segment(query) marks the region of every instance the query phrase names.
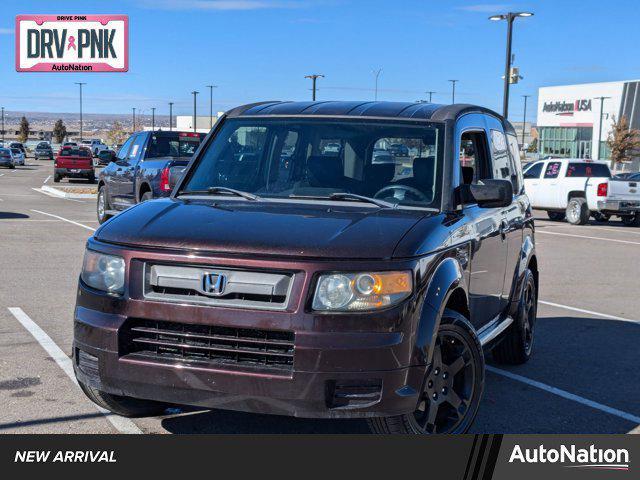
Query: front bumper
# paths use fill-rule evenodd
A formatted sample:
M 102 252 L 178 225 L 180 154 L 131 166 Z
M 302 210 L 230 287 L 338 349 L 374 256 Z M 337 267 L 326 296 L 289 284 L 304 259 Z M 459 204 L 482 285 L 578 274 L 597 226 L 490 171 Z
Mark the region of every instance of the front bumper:
M 598 210 L 602 212 L 620 213 L 627 214 L 634 214 L 640 212 L 640 201 L 611 200 L 605 201 L 598 201 L 597 204 Z
M 54 157 L 53 153 L 41 152 L 36 152 L 38 151 L 34 152 L 34 158 L 38 159 L 41 158 L 53 159 Z
M 175 255 L 137 252 L 123 253 L 122 249 L 108 248 L 103 251 L 124 256 L 129 269 L 129 282 L 126 298 L 115 298 L 97 292 L 79 283 L 74 322 L 74 368 L 79 381 L 109 393 L 164 402 L 258 413 L 318 418 L 360 418 L 398 415 L 415 411 L 427 366 L 416 360 L 415 347 L 420 307 L 412 297 L 397 307 L 375 313 L 330 315 L 305 311 L 306 294 L 312 281 L 312 271 L 336 269 L 336 265 L 311 265 L 262 262 L 262 268 L 286 269 L 297 271 L 290 306 L 286 311 L 268 311 L 200 306 L 153 301 L 143 297 L 137 286 L 142 274 L 135 266 L 145 256 L 156 262 L 179 260 Z M 226 365 L 196 363 L 181 359 L 169 359 L 124 353 L 120 341 L 128 319 L 151 319 L 189 324 L 216 325 L 245 329 L 253 328 L 295 331 L 295 351 L 292 369 L 280 371 Z M 191 255 L 188 262 L 233 266 L 234 261 L 249 268 L 255 262 L 214 258 L 203 259 Z M 98 365 L 84 368 L 79 351 L 92 356 Z

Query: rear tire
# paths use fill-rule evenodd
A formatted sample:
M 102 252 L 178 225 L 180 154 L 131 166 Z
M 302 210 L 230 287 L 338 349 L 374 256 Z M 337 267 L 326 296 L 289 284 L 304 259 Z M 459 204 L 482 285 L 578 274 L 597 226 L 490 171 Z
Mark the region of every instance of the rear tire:
M 566 216 L 567 215 L 563 212 L 552 211 L 548 211 L 547 214 L 550 220 L 555 221 L 561 221 L 565 220 Z
M 603 214 L 599 212 L 594 212 L 592 215 L 595 220 L 600 223 L 605 223 L 609 221 L 610 217 L 610 215 Z
M 148 400 L 138 399 L 130 397 L 115 395 L 103 392 L 80 382 L 78 382 L 82 390 L 90 400 L 99 406 L 113 413 L 127 418 L 140 417 L 157 416 L 162 414 L 170 406 L 164 403 Z
M 622 221 L 625 226 L 634 227 L 640 227 L 640 214 L 634 214 L 636 215 L 622 217 Z
M 61 179 L 61 176 L 57 174 L 54 174 L 54 183 L 59 183 Z
M 368 419 L 368 425 L 373 433 L 382 434 L 421 434 L 444 433 L 466 433 L 474 421 L 482 395 L 485 370 L 482 348 L 472 326 L 464 316 L 452 310 L 445 310 L 437 334 L 432 363 L 426 371 L 423 388 L 414 412 L 402 415 Z
M 112 216 L 106 213 L 110 208 L 110 207 L 106 193 L 106 190 L 104 186 L 99 188 L 97 198 L 97 214 L 98 222 L 101 224 L 107 221 Z
M 569 200 L 568 205 L 566 209 L 566 216 L 567 220 L 570 224 L 577 225 L 583 225 L 589 222 L 590 213 L 587 204 L 586 199 L 581 197 L 574 197 Z
M 513 324 L 509 327 L 500 343 L 492 351 L 493 358 L 497 363 L 516 365 L 526 363 L 531 356 L 534 337 L 534 331 L 537 314 L 537 294 L 535 280 L 534 276 L 531 270 L 527 269 L 524 274 L 522 289 L 518 305 L 518 310 Z
M 93 184 L 95 184 L 96 180 L 95 175 L 92 175 L 88 177 L 88 183 Z
M 142 203 L 153 199 L 153 197 L 152 193 L 153 192 L 147 191 L 143 193 L 143 194 L 140 198 L 140 203 Z

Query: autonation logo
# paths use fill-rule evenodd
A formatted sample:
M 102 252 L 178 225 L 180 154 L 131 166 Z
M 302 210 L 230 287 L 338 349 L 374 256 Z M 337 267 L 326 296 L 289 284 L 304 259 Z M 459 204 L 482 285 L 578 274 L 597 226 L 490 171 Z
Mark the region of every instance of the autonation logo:
M 591 445 L 587 448 L 578 448 L 574 445 L 567 446 L 562 445 L 558 448 L 547 448 L 543 445 L 533 448 L 527 448 L 523 449 L 520 445 L 515 445 L 513 450 L 509 459 L 509 463 L 558 463 L 567 464 L 561 466 L 569 468 L 579 468 L 601 470 L 629 470 L 629 451 L 626 449 L 604 449 Z

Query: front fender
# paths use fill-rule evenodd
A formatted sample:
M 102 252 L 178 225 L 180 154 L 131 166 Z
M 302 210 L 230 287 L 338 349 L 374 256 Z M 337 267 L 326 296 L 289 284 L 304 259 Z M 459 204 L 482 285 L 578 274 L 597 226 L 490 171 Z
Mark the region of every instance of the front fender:
M 416 361 L 420 364 L 426 365 L 430 363 L 432 352 L 443 311 L 453 291 L 461 287 L 468 300 L 468 294 L 465 282 L 463 269 L 460 264 L 455 258 L 450 257 L 443 260 L 438 266 L 432 276 L 424 295 L 424 301 L 417 328 L 415 349 L 416 353 Z

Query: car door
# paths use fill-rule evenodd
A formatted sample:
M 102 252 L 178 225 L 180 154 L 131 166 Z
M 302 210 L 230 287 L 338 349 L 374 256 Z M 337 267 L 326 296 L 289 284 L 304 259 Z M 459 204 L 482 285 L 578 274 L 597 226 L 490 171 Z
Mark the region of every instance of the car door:
M 123 188 L 122 187 L 122 175 L 128 164 L 128 158 L 131 147 L 137 135 L 131 135 L 119 150 L 113 162 L 112 162 L 103 170 L 103 177 L 107 186 L 107 190 L 109 198 L 109 203 L 116 208 L 121 206 L 124 202 L 122 195 Z
M 481 208 L 472 200 L 468 200 L 463 206 L 463 213 L 474 232 L 470 264 L 469 293 L 470 309 L 472 313 L 471 321 L 478 329 L 499 315 L 502 310 L 504 279 L 506 265 L 507 245 L 502 233 L 504 216 L 501 208 Z M 462 172 L 462 183 L 476 183 L 484 179 L 492 178 L 492 168 L 489 148 L 490 144 L 487 127 L 484 116 L 479 114 L 469 114 L 461 117 L 456 124 L 456 148 L 459 153 Z
M 146 133 L 139 133 L 134 136 L 126 159 L 118 165 L 116 172 L 118 181 L 118 198 L 121 203 L 128 205 L 135 203 L 135 182 L 137 167 L 142 154 L 147 137 Z
M 525 191 L 533 207 L 537 207 L 541 206 L 539 197 L 540 193 L 540 185 L 542 173 L 544 169 L 545 163 L 544 161 L 538 161 L 527 167 L 523 174 Z
M 562 166 L 562 162 L 550 160 L 546 163 L 540 185 L 539 190 L 539 200 L 541 208 L 551 209 L 564 208 L 560 203 L 560 187 L 559 182 Z

